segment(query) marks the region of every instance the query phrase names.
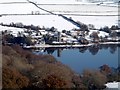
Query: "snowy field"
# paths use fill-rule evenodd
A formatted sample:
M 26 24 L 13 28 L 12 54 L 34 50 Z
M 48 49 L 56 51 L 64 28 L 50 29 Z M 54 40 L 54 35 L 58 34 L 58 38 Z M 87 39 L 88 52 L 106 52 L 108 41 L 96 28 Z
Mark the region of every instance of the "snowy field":
M 76 2 L 72 0 L 68 1 L 62 0 L 57 1 L 55 0 L 31 0 L 41 5 L 38 5 L 43 8 L 58 14 L 67 14 L 64 16 L 71 17 L 73 20 L 78 21 L 79 21 L 86 24 L 92 24 L 98 29 L 102 27 L 107 26 L 111 27 L 113 25 L 117 25 L 118 23 L 118 7 L 112 7 L 97 5 L 95 2 L 94 4 L 90 3 L 80 2 Z M 67 29 L 65 30 L 70 30 L 74 28 L 78 28 L 76 26 L 65 20 L 61 17 L 53 15 L 36 15 L 22 16 L 18 15 L 20 16 L 4 16 L 0 17 L 0 22 L 6 23 L 10 24 L 9 23 L 13 22 L 15 23 L 20 22 L 27 25 L 31 25 L 32 24 L 37 26 L 38 25 L 41 27 L 45 26 L 46 27 L 50 27 L 54 26 L 56 28 L 61 31 L 62 30 Z M 32 11 L 36 11 L 40 12 L 40 14 L 46 13 L 46 12 L 39 9 L 32 4 L 30 3 L 24 3 L 28 1 L 24 0 L 3 0 L 5 1 L 0 1 L 0 14 L 31 14 Z M 22 3 L 18 3 L 10 4 L 10 2 L 24 2 Z M 106 16 L 107 15 L 109 16 Z
M 118 15 L 118 8 L 116 7 L 112 7 L 102 6 L 96 5 L 86 4 L 88 5 L 84 4 L 77 4 L 79 5 L 74 4 L 70 5 L 72 4 L 63 5 L 65 4 L 59 5 L 61 4 L 56 5 L 55 3 L 55 5 L 51 4 L 48 5 L 44 4 L 40 4 L 39 6 L 50 11 L 58 13 L 66 13 L 81 14 L 86 14 L 90 15 L 88 14 L 95 15 L 100 15 L 98 14 L 103 15 Z M 17 3 L 15 4 L 0 4 L 0 14 L 12 14 L 10 13 L 14 14 L 12 13 L 16 14 L 27 13 L 31 13 L 31 11 L 39 11 L 41 13 L 46 13 L 40 10 L 36 7 L 33 5 L 29 3 Z
M 37 26 L 38 24 L 41 27 L 45 26 L 46 27 L 51 27 L 53 26 L 59 30 L 65 30 L 63 29 L 70 30 L 74 28 L 78 28 L 76 26 L 65 20 L 61 17 L 52 15 L 41 15 L 37 16 L 35 15 L 31 15 L 29 16 L 8 16 L 2 17 L 1 16 L 0 21 L 4 23 L 8 23 L 8 24 L 12 22 L 16 23 L 19 22 L 20 22 L 26 25 L 30 25 L 32 24 Z M 105 17 L 95 16 L 69 16 L 72 17 L 74 20 L 82 22 L 86 24 L 91 24 L 95 25 L 96 28 L 98 28 L 106 26 L 112 27 L 110 26 L 115 25 L 117 24 L 117 15 L 116 17 L 114 16 L 109 17 L 105 16 L 107 17 L 103 16 Z

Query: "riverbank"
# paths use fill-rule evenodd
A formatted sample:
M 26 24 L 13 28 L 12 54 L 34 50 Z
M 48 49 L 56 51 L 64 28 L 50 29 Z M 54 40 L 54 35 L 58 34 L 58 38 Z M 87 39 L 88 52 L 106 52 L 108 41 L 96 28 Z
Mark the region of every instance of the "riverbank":
M 101 43 L 96 43 L 98 44 L 94 43 L 87 44 L 83 44 L 69 45 L 53 45 L 43 44 L 33 45 L 27 46 L 23 46 L 23 48 L 28 49 L 41 48 L 76 48 L 83 47 L 87 47 L 99 44 L 120 44 L 120 42 L 103 42 Z

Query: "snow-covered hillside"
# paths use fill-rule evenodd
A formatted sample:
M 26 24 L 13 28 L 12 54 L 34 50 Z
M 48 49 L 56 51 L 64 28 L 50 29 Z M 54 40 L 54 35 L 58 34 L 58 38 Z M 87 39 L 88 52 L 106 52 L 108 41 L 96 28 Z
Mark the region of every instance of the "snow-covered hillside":
M 83 2 L 79 2 L 79 3 L 74 0 L 69 0 L 69 2 L 66 0 L 31 0 L 33 1 L 41 5 L 38 5 L 43 8 L 53 12 L 56 13 L 61 14 L 67 14 L 64 16 L 71 17 L 73 20 L 82 22 L 86 24 L 91 24 L 95 25 L 95 27 L 99 29 L 101 27 L 107 26 L 111 27 L 113 25 L 117 25 L 118 23 L 118 9 L 117 7 L 113 7 L 101 6 L 94 4 L 93 5 L 89 4 L 79 4 Z M 38 25 L 41 27 L 43 26 L 47 27 L 51 27 L 53 26 L 56 28 L 61 31 L 62 30 L 64 29 L 69 30 L 77 27 L 69 22 L 58 16 L 50 15 L 33 15 L 27 16 L 23 15 L 25 16 L 4 16 L 0 17 L 0 22 L 7 23 L 15 22 L 20 22 L 24 24 L 31 25 L 29 24 Z M 3 0 L 5 1 L 0 1 L 0 15 L 3 14 L 31 14 L 32 10 L 33 11 L 37 12 L 36 11 L 40 12 L 40 14 L 46 13 L 46 12 L 39 9 L 32 4 L 30 3 L 24 3 L 28 1 L 24 0 Z M 16 3 L 10 4 L 10 2 L 25 2 L 23 3 Z M 68 4 L 66 5 L 59 5 L 61 4 Z M 111 15 L 109 16 L 103 16 L 105 15 Z M 53 4 L 57 4 L 58 5 L 53 5 Z M 48 4 L 50 5 L 45 5 Z
M 44 27 L 43 26 L 47 28 L 55 27 L 56 28 L 61 31 L 62 30 L 67 29 L 65 30 L 70 30 L 74 28 L 78 28 L 76 26 L 60 17 L 52 15 L 42 15 L 38 16 L 34 15 L 35 16 L 32 15 L 30 16 L 13 16 L 15 17 L 11 16 L 3 17 L 2 18 L 0 21 L 5 23 L 9 23 L 8 24 L 12 22 L 16 22 L 14 23 L 20 22 L 24 24 L 25 25 L 31 25 L 32 24 L 37 26 L 38 24 L 40 27 Z
M 59 0 L 60 1 L 52 0 L 42 0 L 36 1 L 38 0 L 31 0 L 34 1 L 38 4 L 40 4 L 39 6 L 50 11 L 57 12 L 66 13 L 70 13 L 85 14 L 92 15 L 90 14 L 97 15 L 95 14 L 100 15 L 98 14 L 102 15 L 100 14 L 105 15 L 118 15 L 118 9 L 117 7 L 113 7 L 101 6 L 94 4 L 92 4 L 88 3 L 90 4 L 84 3 L 84 4 L 81 2 L 76 2 L 72 0 L 68 1 L 70 2 L 66 1 L 62 0 L 63 1 Z M 29 3 L 28 4 L 26 0 L 5 0 L 3 1 L 5 2 L 1 1 L 0 2 L 1 3 L 3 4 L 0 4 L 0 14 L 16 14 L 31 13 L 31 11 L 40 11 L 40 13 L 46 13 L 41 10 L 37 8 L 33 5 Z M 17 3 L 9 3 L 11 2 L 19 2 Z M 20 2 L 25 2 L 23 3 L 18 3 Z

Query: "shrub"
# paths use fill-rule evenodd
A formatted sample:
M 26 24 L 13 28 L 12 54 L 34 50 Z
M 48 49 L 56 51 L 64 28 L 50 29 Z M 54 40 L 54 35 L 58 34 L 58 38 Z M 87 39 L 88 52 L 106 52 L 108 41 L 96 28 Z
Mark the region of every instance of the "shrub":
M 107 65 L 106 64 L 100 67 L 100 71 L 103 73 L 108 74 L 112 73 L 112 72 L 111 68 Z
M 112 82 L 115 81 L 120 82 L 120 73 L 114 73 L 112 74 L 111 74 L 107 76 L 108 80 L 108 82 Z
M 110 29 L 113 30 L 118 30 L 120 28 L 118 26 L 114 25 L 112 25 Z
M 36 55 L 31 52 L 27 50 L 24 50 L 21 46 L 17 45 L 13 45 L 12 47 L 21 57 L 25 58 L 28 63 L 30 63 L 28 62 L 34 59 L 35 60 L 41 57 L 36 57 L 39 55 Z
M 87 88 L 83 83 L 82 79 L 80 75 L 75 74 L 72 79 L 73 84 L 74 82 L 75 88 L 77 88 L 81 89 L 86 90 Z
M 3 71 L 2 75 L 3 83 L 2 81 L 3 85 L 3 88 L 9 89 L 13 89 L 27 87 L 29 83 L 29 79 L 25 76 L 24 76 L 21 74 L 19 74 L 21 73 L 14 68 L 7 67 L 3 67 Z
M 55 75 L 55 77 L 59 77 L 59 79 L 61 79 L 65 81 L 66 83 L 67 84 L 63 87 L 68 88 L 74 87 L 73 86 L 72 79 L 73 75 L 72 71 L 67 67 L 58 62 L 54 63 L 47 63 L 43 61 L 38 60 L 40 61 L 36 62 L 35 69 L 34 68 L 31 72 L 30 70 L 29 76 L 30 74 L 29 78 L 31 78 L 32 84 L 34 86 L 41 88 L 43 84 L 43 79 L 47 79 L 49 75 Z
M 86 70 L 83 72 L 83 81 L 85 85 L 89 88 L 99 88 L 97 89 L 103 88 L 105 83 L 106 83 L 107 79 L 105 75 L 104 75 L 98 71 L 94 71 Z
M 90 36 L 92 39 L 93 37 L 93 40 L 94 42 L 98 42 L 99 41 L 99 37 L 97 32 L 92 32 Z
M 46 88 L 63 88 L 66 84 L 66 82 L 61 78 L 55 75 L 48 75 L 47 78 L 43 79 L 42 78 L 43 87 Z
M 21 55 L 11 48 L 12 47 L 6 46 L 1 47 L 3 48 L 2 52 L 3 52 L 2 58 L 3 62 L 2 60 L 3 66 L 8 66 L 13 67 L 17 69 L 22 72 L 25 71 L 27 71 L 31 69 L 32 67 L 33 69 L 33 66 L 27 62 L 26 58 L 22 57 L 21 56 Z

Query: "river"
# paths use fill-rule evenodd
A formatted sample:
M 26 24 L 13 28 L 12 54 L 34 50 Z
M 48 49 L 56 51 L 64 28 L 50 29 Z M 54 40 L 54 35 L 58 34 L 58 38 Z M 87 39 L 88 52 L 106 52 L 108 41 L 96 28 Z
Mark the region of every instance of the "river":
M 119 49 L 118 45 L 99 45 L 97 46 L 88 47 L 76 48 L 47 48 L 43 49 L 40 51 L 35 52 L 33 53 L 40 54 L 50 54 L 54 56 L 59 61 L 68 66 L 74 71 L 77 73 L 81 73 L 84 71 L 82 70 L 89 69 L 99 69 L 99 67 L 105 64 L 109 65 L 110 67 L 117 68 L 118 66 L 118 58 L 119 60 L 118 55 Z

